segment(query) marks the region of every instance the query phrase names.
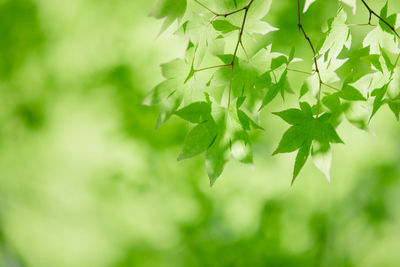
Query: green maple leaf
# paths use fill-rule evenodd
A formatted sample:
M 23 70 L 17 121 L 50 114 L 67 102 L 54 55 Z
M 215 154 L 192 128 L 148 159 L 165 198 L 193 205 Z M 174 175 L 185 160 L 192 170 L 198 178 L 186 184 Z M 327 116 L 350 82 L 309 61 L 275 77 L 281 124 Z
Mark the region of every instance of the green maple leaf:
M 212 119 L 211 112 L 211 104 L 207 102 L 195 102 L 175 112 L 175 114 L 183 119 L 192 123 L 201 123 L 205 121 L 210 120 Z
M 142 102 L 143 105 L 151 106 L 158 105 L 160 106 L 160 113 L 157 120 L 156 129 L 166 122 L 172 116 L 182 103 L 185 94 L 189 87 L 187 82 L 194 76 L 193 63 L 193 53 L 194 49 L 193 44 L 189 43 L 184 59 L 176 59 L 161 65 L 162 73 L 166 80 L 157 85 L 157 86 L 146 95 Z
M 198 155 L 204 152 L 211 146 L 215 139 L 217 134 L 217 126 L 211 118 L 210 120 L 200 123 L 193 128 L 188 134 L 185 140 L 180 154 L 177 160 L 182 160 L 190 158 Z
M 304 6 L 303 13 L 307 12 L 307 11 L 311 5 L 312 4 L 317 0 L 305 0 L 305 4 Z
M 194 125 L 187 135 L 178 159 L 181 160 L 205 154 L 206 171 L 213 185 L 230 159 L 252 164 L 253 160 L 250 131 L 263 129 L 258 122 L 259 111 L 270 103 L 280 94 L 285 102 L 285 94 L 293 92 L 289 83 L 291 71 L 296 71 L 291 64 L 301 60 L 296 58 L 294 49 L 287 55 L 271 50 L 272 44 L 267 45 L 265 34 L 277 30 L 265 21 L 271 6 L 271 0 L 206 0 L 188 5 L 190 10 L 186 13 L 186 0 L 159 0 L 151 13 L 156 18 L 165 20 L 163 29 L 176 20 L 184 19 L 177 32 L 188 42 L 185 57 L 163 64 L 161 68 L 165 80 L 156 86 L 143 100 L 143 105 L 160 105 L 160 113 L 157 122 L 157 128 L 174 115 Z M 309 92 L 320 101 L 312 107 L 305 102 L 301 102 L 299 109 L 291 108 L 275 114 L 291 125 L 283 135 L 273 154 L 297 152 L 293 173 L 293 183 L 311 156 L 316 167 L 329 179 L 332 160 L 332 144 L 343 143 L 335 130 L 345 118 L 352 124 L 363 130 L 370 131 L 369 120 L 386 104 L 399 120 L 400 114 L 400 71 L 394 58 L 400 53 L 399 42 L 392 30 L 381 20 L 363 39 L 363 49 L 349 51 L 352 41 L 346 14 L 340 3 L 337 15 L 328 22 L 327 31 L 319 47 L 312 43 L 313 48 L 318 48 L 316 57 L 319 73 L 315 68 L 305 80 L 300 90 L 300 98 Z M 386 3 L 379 15 L 396 29 L 400 22 L 398 15 L 388 15 Z M 356 0 L 338 0 L 353 8 L 353 14 L 356 7 Z M 316 0 L 305 0 L 304 13 Z M 225 47 L 225 39 L 233 42 Z M 197 8 L 195 13 L 190 12 L 192 8 Z
M 390 34 L 393 34 L 393 32 L 391 28 L 385 23 L 382 21 L 384 20 L 388 23 L 393 26 L 397 25 L 396 24 L 397 18 L 397 14 L 395 14 L 388 16 L 388 3 L 387 1 L 385 5 L 382 9 L 380 13 L 380 16 L 383 20 L 379 20 L 379 25 L 382 30 Z
M 187 4 L 186 0 L 157 0 L 150 14 L 152 16 L 158 19 L 165 19 L 164 23 L 162 27 L 162 30 L 164 30 L 170 26 L 174 21 L 182 17 L 184 14 L 186 10 Z
M 345 100 L 354 101 L 366 101 L 366 99 L 361 92 L 351 85 L 349 83 L 345 82 L 340 92 L 337 92 L 337 95 L 341 98 Z
M 331 114 L 325 114 L 317 119 L 312 116 L 311 106 L 305 102 L 301 102 L 301 109 L 291 109 L 275 113 L 274 114 L 280 117 L 288 123 L 292 125 L 284 134 L 277 148 L 274 152 L 273 155 L 280 153 L 290 153 L 298 150 L 298 154 L 296 158 L 295 167 L 293 175 L 292 183 L 294 182 L 305 163 L 309 155 L 312 142 L 316 142 L 322 146 L 328 146 L 332 143 L 343 143 L 330 121 Z
M 240 30 L 240 27 L 236 26 L 232 24 L 228 21 L 223 19 L 218 19 L 220 20 L 214 20 L 212 23 L 214 29 L 224 34 L 225 34 L 229 33 L 233 31 Z
M 400 96 L 398 99 L 394 100 L 389 100 L 388 103 L 389 107 L 394 114 L 397 120 L 399 121 L 400 119 Z
M 357 13 L 356 12 L 356 0 L 339 0 L 337 1 L 342 2 L 352 7 L 353 14 Z M 306 13 L 309 8 L 316 0 L 305 0 L 305 4 L 304 6 L 303 13 Z
M 259 129 L 260 127 L 251 119 L 247 116 L 246 120 L 240 119 L 240 108 L 243 103 L 244 99 L 238 99 L 236 107 L 233 107 L 229 110 L 216 106 L 215 108 L 214 115 L 217 126 L 217 135 L 212 145 L 207 149 L 206 156 L 206 170 L 210 180 L 210 184 L 213 185 L 222 172 L 225 166 L 231 157 L 243 163 L 250 164 L 253 162 L 253 156 L 251 142 L 249 137 L 248 130 L 253 129 Z
M 224 54 L 225 44 L 224 38 L 220 38 L 220 33 L 215 31 L 214 26 L 222 28 L 227 26 L 217 24 L 221 22 L 215 22 L 212 24 L 214 27 L 210 27 L 209 23 L 211 19 L 211 15 L 207 15 L 203 16 L 195 13 L 190 18 L 190 19 L 183 23 L 177 33 L 191 42 L 195 48 L 196 54 L 194 65 L 197 67 L 201 64 L 203 60 L 207 55 L 207 53 L 217 56 Z
M 389 52 L 392 53 L 399 53 L 400 50 L 398 46 L 398 42 L 397 38 L 393 35 L 393 32 L 388 32 L 382 29 L 383 28 L 379 25 L 369 32 L 366 36 L 363 41 L 363 47 L 369 47 L 370 49 L 370 54 L 374 54 L 379 55 L 381 54 L 381 50 L 384 49 Z
M 328 22 L 328 26 L 329 28 L 322 46 L 319 51 L 319 54 L 324 54 L 328 51 L 328 60 L 336 59 L 344 47 L 350 49 L 352 39 L 349 28 L 346 24 L 347 16 L 346 12 L 341 8 L 338 13 L 336 17 Z
M 385 103 L 384 98 L 388 88 L 388 84 L 382 87 L 383 88 L 376 89 L 372 92 L 372 96 L 376 97 L 375 98 L 373 104 L 373 110 L 370 119 L 372 119 L 377 112 Z
M 281 76 L 278 82 L 274 84 L 268 89 L 267 93 L 264 98 L 262 104 L 260 108 L 260 110 L 270 103 L 278 94 L 280 92 L 285 88 L 287 80 L 287 70 L 285 70 L 283 74 Z

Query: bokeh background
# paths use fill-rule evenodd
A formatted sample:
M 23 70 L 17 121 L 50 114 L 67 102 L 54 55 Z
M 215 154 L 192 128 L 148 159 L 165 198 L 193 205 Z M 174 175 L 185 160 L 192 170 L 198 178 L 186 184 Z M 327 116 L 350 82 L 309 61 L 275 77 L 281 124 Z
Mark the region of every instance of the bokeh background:
M 140 106 L 143 96 L 162 79 L 159 65 L 182 55 L 185 45 L 182 39 L 173 35 L 175 25 L 158 37 L 162 22 L 148 16 L 155 1 L 123 0 L 0 0 L 0 266 L 64 267 L 193 266 L 400 266 L 400 125 L 386 107 L 371 122 L 372 134 L 361 131 L 345 122 L 338 130 L 346 145 L 335 145 L 331 184 L 309 161 L 294 186 L 290 187 L 291 176 L 295 155 L 270 156 L 287 125 L 269 113 L 296 103 L 296 95 L 285 104 L 279 99 L 262 115 L 262 124 L 265 130 L 254 135 L 255 164 L 250 166 L 231 161 L 214 187 L 210 188 L 201 157 L 181 162 L 176 159 L 189 125 L 176 118 L 154 131 L 158 109 Z M 268 36 L 268 42 L 273 42 L 273 50 L 287 53 L 294 44 L 297 48 L 297 56 L 310 58 L 311 54 L 296 26 L 297 22 L 295 0 L 274 1 L 268 22 L 282 30 Z M 316 42 L 322 39 L 321 26 L 326 19 L 335 15 L 337 2 L 320 0 L 315 3 L 304 18 L 303 24 Z M 353 23 L 367 22 L 368 13 L 360 6 L 355 16 L 346 8 Z M 292 74 L 291 83 L 297 90 L 305 76 L 301 74 Z M 356 43 L 360 41 L 366 30 L 358 28 L 354 31 Z M 400 2 L 390 1 L 390 11 L 400 12 Z M 369 1 L 378 11 L 385 1 Z M 311 68 L 311 60 L 297 65 L 306 70 Z

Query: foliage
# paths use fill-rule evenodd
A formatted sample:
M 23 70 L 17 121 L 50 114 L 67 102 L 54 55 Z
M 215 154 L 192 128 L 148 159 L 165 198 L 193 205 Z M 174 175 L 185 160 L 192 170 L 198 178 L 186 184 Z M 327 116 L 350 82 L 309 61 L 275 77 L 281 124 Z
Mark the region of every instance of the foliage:
M 398 14 L 388 14 L 388 3 L 378 12 L 374 11 L 365 0 L 360 1 L 369 16 L 367 23 L 349 24 L 347 6 L 355 13 L 356 0 L 339 0 L 336 15 L 326 21 L 325 31 L 321 33 L 321 41 L 318 46 L 311 40 L 302 21 L 315 0 L 298 1 L 292 5 L 297 11 L 297 26 L 304 38 L 304 45 L 311 47 L 312 71 L 294 68 L 297 62 L 308 59 L 297 58 L 294 47 L 288 54 L 272 50 L 274 42 L 264 45 L 265 36 L 278 29 L 268 23 L 268 14 L 275 4 L 272 0 L 226 0 L 222 1 L 200 0 L 175 1 L 159 0 L 155 5 L 152 14 L 157 18 L 165 18 L 163 30 L 173 22 L 178 21 L 177 34 L 183 37 L 188 44 L 184 57 L 162 65 L 162 72 L 165 80 L 154 88 L 144 99 L 143 104 L 160 106 L 157 128 L 175 115 L 195 125 L 185 139 L 179 160 L 186 159 L 205 154 L 205 165 L 212 186 L 231 157 L 248 165 L 253 163 L 251 139 L 252 131 L 264 129 L 259 120 L 260 112 L 265 109 L 280 95 L 285 100 L 288 95 L 294 94 L 305 100 L 298 100 L 300 109 L 290 108 L 275 114 L 291 125 L 284 134 L 274 154 L 297 152 L 293 175 L 293 183 L 310 155 L 318 169 L 322 171 L 329 181 L 332 158 L 332 144 L 343 143 L 337 132 L 338 127 L 345 118 L 355 126 L 369 132 L 369 122 L 382 107 L 388 106 L 398 120 L 400 113 L 399 67 L 398 62 L 400 57 L 399 36 L 396 30 L 399 25 Z M 289 82 L 291 76 L 295 71 L 305 75 L 303 85 L 299 88 L 293 88 Z M 362 43 L 353 42 L 352 31 L 362 28 L 369 28 Z
M 157 64 L 182 56 L 185 45 L 180 34 L 172 36 L 178 19 L 162 35 L 156 37 L 163 22 L 148 16 L 155 1 L 39 0 L 1 0 L 0 5 L 0 27 L 2 32 L 0 48 L 0 206 L 0 266 L 114 267 L 249 266 L 398 266 L 400 231 L 399 225 L 400 211 L 396 205 L 400 200 L 400 130 L 386 103 L 375 115 L 370 126 L 377 136 L 359 131 L 346 122 L 335 129 L 347 146 L 330 144 L 335 156 L 332 168 L 332 184 L 326 183 L 313 165 L 311 153 L 293 188 L 288 187 L 296 154 L 269 156 L 278 147 L 280 135 L 292 126 L 275 114 L 290 109 L 302 110 L 299 102 L 313 103 L 310 92 L 297 102 L 298 94 L 285 93 L 285 105 L 278 95 L 256 118 L 246 108 L 249 97 L 231 103 L 240 106 L 237 115 L 253 142 L 254 168 L 231 159 L 214 190 L 209 190 L 202 156 L 180 162 L 175 162 L 189 128 L 196 127 L 196 115 L 179 114 L 195 123 L 191 123 L 174 114 L 166 125 L 154 131 L 158 108 L 139 105 L 151 86 L 162 81 Z M 290 53 L 292 46 L 296 46 L 295 57 L 305 59 L 300 63 L 295 58 L 290 69 L 311 71 L 312 58 L 310 49 L 297 26 L 297 11 L 292 0 L 274 1 L 268 16 L 268 23 L 281 29 L 261 37 L 263 41 L 262 48 Z M 316 0 L 301 20 L 312 41 L 319 47 L 321 21 L 336 12 L 337 1 Z M 370 53 L 368 48 L 348 52 L 345 48 L 340 58 L 350 57 L 337 72 L 339 77 L 353 68 L 371 74 L 364 58 Z M 333 117 L 341 116 L 362 125 L 369 120 L 360 120 L 359 112 L 368 112 L 360 105 L 343 106 Z M 307 75 L 289 70 L 287 76 L 290 87 L 297 93 Z M 361 7 L 353 17 L 350 8 L 344 5 L 350 24 L 368 19 L 368 13 Z M 359 42 L 371 30 L 370 26 L 350 27 L 353 42 Z M 178 110 L 197 102 L 202 114 L 208 114 L 208 99 L 204 97 L 194 101 L 184 100 Z M 259 47 L 244 34 L 244 42 L 250 58 Z M 227 46 L 236 44 L 237 30 L 224 40 Z M 390 1 L 389 15 L 400 8 L 400 1 Z M 369 0 L 376 11 L 385 5 L 384 0 Z M 194 13 L 204 12 L 203 7 L 192 5 Z M 338 102 L 325 100 L 326 104 L 332 107 Z M 218 63 L 209 61 L 200 66 L 205 67 Z M 196 79 L 208 73 L 204 71 L 196 73 Z M 246 59 L 241 47 L 237 55 Z

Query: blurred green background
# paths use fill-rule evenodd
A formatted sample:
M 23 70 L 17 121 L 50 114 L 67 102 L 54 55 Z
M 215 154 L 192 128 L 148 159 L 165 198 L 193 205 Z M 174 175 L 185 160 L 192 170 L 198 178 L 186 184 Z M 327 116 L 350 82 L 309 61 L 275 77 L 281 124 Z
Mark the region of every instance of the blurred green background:
M 158 130 L 154 130 L 158 109 L 140 106 L 143 96 L 161 80 L 159 65 L 181 55 L 186 44 L 179 38 L 172 35 L 175 26 L 157 38 L 162 22 L 148 16 L 155 1 L 123 0 L 0 0 L 0 266 L 68 267 L 137 266 L 377 266 L 400 266 L 400 127 L 388 109 L 383 109 L 371 123 L 375 135 L 360 131 L 346 122 L 338 130 L 346 145 L 335 146 L 331 184 L 308 162 L 294 187 L 290 187 L 291 175 L 295 155 L 270 156 L 287 125 L 269 113 L 283 108 L 279 98 L 271 108 L 263 113 L 262 124 L 266 130 L 254 135 L 255 165 L 250 167 L 232 161 L 214 187 L 210 188 L 201 157 L 182 162 L 175 161 L 189 125 L 175 118 Z M 296 44 L 299 57 L 311 57 L 310 52 L 297 28 L 296 6 L 293 0 L 274 1 L 268 21 L 281 30 L 268 37 L 273 44 L 273 50 L 287 53 Z M 314 40 L 322 40 L 320 30 L 323 21 L 335 15 L 337 2 L 320 0 L 312 6 L 303 23 Z M 350 16 L 352 22 L 366 22 L 369 14 L 360 6 L 356 16 Z M 294 87 L 299 88 L 304 75 L 294 74 L 291 79 Z M 389 0 L 391 10 L 400 12 L 400 3 Z M 358 28 L 354 33 L 356 42 L 360 41 L 365 31 Z M 371 1 L 373 7 L 380 8 L 385 1 Z M 310 68 L 311 60 L 298 67 Z

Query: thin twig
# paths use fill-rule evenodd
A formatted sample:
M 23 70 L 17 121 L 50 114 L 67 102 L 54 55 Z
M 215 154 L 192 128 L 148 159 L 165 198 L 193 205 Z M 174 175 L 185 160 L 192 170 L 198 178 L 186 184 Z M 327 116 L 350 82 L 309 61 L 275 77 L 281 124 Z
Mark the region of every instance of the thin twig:
M 375 12 L 365 1 L 366 0 L 361 0 L 362 2 L 369 12 L 369 22 L 367 23 L 371 24 L 372 15 L 374 15 L 376 17 L 390 28 L 397 38 L 400 40 L 400 36 L 396 30 L 394 26 L 393 26 L 387 21 Z M 398 55 L 393 66 L 393 68 L 391 71 L 390 79 L 391 79 L 394 73 L 394 70 L 397 65 L 400 58 L 400 54 L 398 54 Z
M 339 92 L 340 90 L 341 92 L 341 90 L 337 88 L 326 83 L 321 83 L 326 86 L 327 86 L 327 87 Z
M 368 9 L 369 13 L 369 24 L 371 23 L 372 15 L 374 15 L 376 17 L 390 28 L 397 37 L 400 38 L 400 36 L 397 32 L 395 28 L 387 21 L 379 15 L 371 8 L 370 7 L 365 1 L 366 0 L 361 0 L 365 7 Z
M 370 23 L 362 23 L 360 24 L 348 24 L 346 25 L 350 27 L 363 26 L 378 26 Z
M 231 63 L 227 64 L 212 66 L 200 69 L 197 69 L 193 71 L 195 72 L 199 72 L 212 69 L 217 68 L 231 66 Z
M 207 28 L 211 23 L 212 25 L 212 21 L 213 22 L 219 17 L 216 15 L 214 15 L 211 19 L 206 26 Z
M 303 26 L 301 22 L 301 13 L 300 0 L 297 0 L 298 12 L 298 27 L 301 31 L 305 39 L 306 39 L 310 46 L 313 53 L 313 57 L 315 68 L 315 72 L 317 73 L 319 81 L 318 99 L 317 102 L 317 111 L 316 118 L 320 117 L 319 116 L 320 105 L 321 99 L 321 93 L 323 81 L 322 80 L 318 66 L 317 58 L 317 54 L 313 44 L 311 40 L 305 31 Z
M 234 51 L 232 60 L 231 64 L 232 66 L 231 70 L 231 74 L 229 86 L 228 101 L 228 108 L 229 108 L 231 100 L 232 83 L 233 79 L 233 75 L 235 63 L 236 56 L 238 51 L 239 45 L 242 44 L 242 37 L 244 32 L 245 24 L 246 22 L 249 9 L 254 1 L 255 0 L 250 0 L 246 6 L 238 10 L 240 10 L 240 11 L 244 10 L 245 12 L 243 18 L 242 24 L 240 29 L 237 43 Z
M 230 63 L 221 65 L 213 66 L 195 70 L 193 71 L 198 72 L 216 68 L 231 66 L 231 71 L 229 83 L 228 102 L 228 109 L 231 101 L 231 95 L 234 69 L 235 65 L 235 61 L 238 51 L 239 46 L 241 46 L 248 60 L 249 58 L 243 44 L 242 39 L 249 9 L 254 1 L 255 0 L 249 0 L 249 2 L 243 7 L 228 13 L 220 13 L 216 12 L 209 8 L 198 0 L 193 0 L 201 6 L 206 9 L 214 15 L 210 23 L 219 17 L 227 17 L 234 14 L 244 11 L 244 15 L 241 27 L 240 27 L 238 39 L 235 48 L 232 59 Z
M 255 0 L 251 0 L 243 7 L 228 13 L 223 13 L 225 14 L 218 13 L 212 10 L 197 0 L 193 0 L 197 3 L 206 9 L 214 15 L 210 23 L 214 20 L 219 17 L 227 17 L 242 11 L 245 11 L 241 27 L 240 27 L 238 39 L 235 48 L 231 62 L 227 64 L 220 65 L 208 67 L 200 69 L 194 70 L 194 72 L 198 72 L 212 69 L 224 67 L 231 66 L 231 71 L 229 83 L 228 102 L 228 107 L 230 106 L 231 98 L 232 85 L 233 81 L 233 76 L 235 64 L 235 60 L 237 55 L 239 46 L 241 46 L 248 60 L 249 60 L 249 58 L 242 41 L 242 37 L 243 35 L 249 9 L 254 1 Z
M 195 2 L 201 6 L 206 9 L 210 12 L 216 16 L 220 16 L 222 15 L 212 10 L 205 5 L 199 1 L 198 0 L 194 0 Z
M 289 71 L 296 72 L 309 75 L 313 75 L 315 73 L 311 72 L 308 72 L 300 70 L 293 69 L 289 68 L 286 69 Z
M 230 12 L 224 13 L 219 13 L 209 8 L 198 0 L 194 0 L 195 2 L 201 6 L 206 9 L 217 17 L 225 17 L 225 18 L 232 15 L 240 12 L 249 8 L 251 4 L 249 5 L 248 3 L 247 5 L 243 7 Z M 253 2 L 252 0 L 251 2 Z

